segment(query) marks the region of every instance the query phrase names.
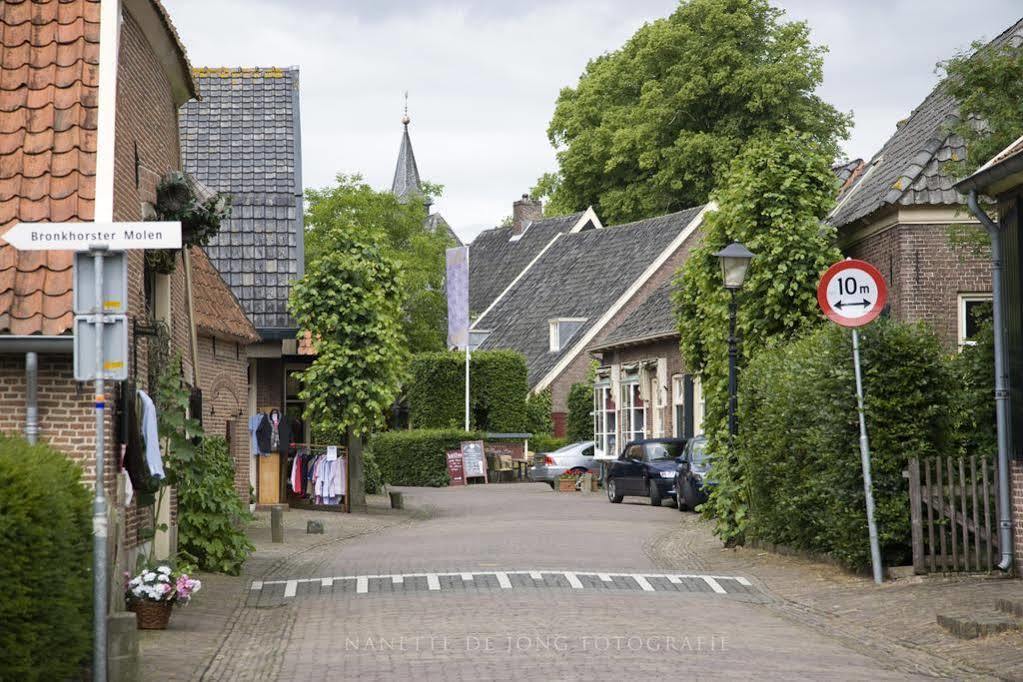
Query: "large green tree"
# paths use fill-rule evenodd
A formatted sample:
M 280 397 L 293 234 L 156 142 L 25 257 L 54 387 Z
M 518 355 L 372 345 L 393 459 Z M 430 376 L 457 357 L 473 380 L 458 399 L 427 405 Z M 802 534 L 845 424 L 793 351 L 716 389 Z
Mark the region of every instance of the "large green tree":
M 837 182 L 830 166 L 832 149 L 812 135 L 788 130 L 775 135 L 764 135 L 752 140 L 733 162 L 721 188 L 714 193 L 719 208 L 705 217 L 703 242 L 696 248 L 676 275 L 674 297 L 678 315 L 682 355 L 691 371 L 700 374 L 706 406 L 703 424 L 711 453 L 717 453 L 713 475 L 719 484 L 705 508 L 718 518 L 718 532 L 727 541 L 741 536 L 747 502 L 746 487 L 732 458 L 727 455 L 727 349 L 729 293 L 724 289 L 719 262 L 713 254 L 735 240 L 742 243 L 755 254 L 738 299 L 737 329 L 742 342 L 741 357 L 748 358 L 772 344 L 792 337 L 821 319 L 815 293 L 820 274 L 841 256 L 834 244 L 834 229 L 821 221 L 834 204 Z
M 791 128 L 803 132 L 832 159 L 837 154 L 837 141 L 846 136 L 850 119 L 813 94 L 822 81 L 822 58 L 826 48 L 812 45 L 806 23 L 783 21 L 783 12 L 764 0 L 686 0 L 668 17 L 644 25 L 621 48 L 590 61 L 575 88 L 567 87 L 560 93 L 547 135 L 558 150 L 558 173 L 543 175 L 533 193 L 547 198 L 551 214 L 581 209 L 592 204 L 608 223 L 639 219 L 705 203 L 712 189 L 725 178 L 733 158 L 751 136 Z
M 382 254 L 395 262 L 402 272 L 404 293 L 402 313 L 403 333 L 412 352 L 443 350 L 446 346 L 446 305 L 443 293 L 443 281 L 445 269 L 445 249 L 452 245 L 447 234 L 429 230 L 425 223 L 426 211 L 423 201 L 401 202 L 389 191 L 377 191 L 364 182 L 361 176 L 339 174 L 333 186 L 307 191 L 306 263 L 308 268 L 325 254 L 334 253 L 343 243 L 338 240 L 363 235 L 378 243 Z M 442 191 L 438 185 L 427 184 L 424 188 L 426 196 L 435 197 Z

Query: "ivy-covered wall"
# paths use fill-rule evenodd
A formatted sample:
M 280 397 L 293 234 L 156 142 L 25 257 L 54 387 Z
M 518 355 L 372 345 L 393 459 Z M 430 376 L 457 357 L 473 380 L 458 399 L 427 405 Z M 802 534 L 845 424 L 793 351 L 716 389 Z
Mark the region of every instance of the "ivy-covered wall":
M 527 429 L 526 403 L 528 391 L 525 357 L 513 350 L 475 351 L 471 356 L 470 369 L 470 414 L 473 428 L 480 431 L 501 432 L 520 432 Z M 440 429 L 464 427 L 465 357 L 462 352 L 446 351 L 425 353 L 414 356 L 411 366 L 411 377 L 407 389 L 411 426 L 415 429 Z

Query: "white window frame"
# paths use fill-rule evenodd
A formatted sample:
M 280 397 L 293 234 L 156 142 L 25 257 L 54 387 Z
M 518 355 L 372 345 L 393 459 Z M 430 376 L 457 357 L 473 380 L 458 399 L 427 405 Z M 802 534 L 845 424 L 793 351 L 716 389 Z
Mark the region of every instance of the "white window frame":
M 671 376 L 671 401 L 672 435 L 677 438 L 683 430 L 684 425 L 679 422 L 679 407 L 683 407 L 683 420 L 684 418 L 685 396 L 685 374 L 676 374 Z
M 701 378 L 697 375 L 692 376 L 693 384 L 693 435 L 703 435 L 703 424 L 705 413 L 705 400 L 703 395 Z
M 594 444 L 608 456 L 617 456 L 617 406 L 613 399 L 611 382 L 597 383 L 594 389 Z
M 976 341 L 966 337 L 967 314 L 966 313 L 967 304 L 981 302 L 993 303 L 993 294 L 989 292 L 987 293 L 975 293 L 959 294 L 957 304 L 957 329 L 958 347 L 961 351 L 964 347 L 976 345 Z
M 646 413 L 648 401 L 644 401 L 641 396 L 640 380 L 638 374 L 625 378 L 621 383 L 621 390 L 619 416 L 619 421 L 621 428 L 623 444 L 633 440 L 646 438 Z M 634 427 L 638 415 L 641 428 L 637 431 Z
M 549 320 L 549 352 L 559 352 L 562 348 L 564 344 L 560 336 L 560 323 L 571 322 L 585 323 L 588 318 L 555 318 Z M 571 339 L 565 339 L 566 342 Z

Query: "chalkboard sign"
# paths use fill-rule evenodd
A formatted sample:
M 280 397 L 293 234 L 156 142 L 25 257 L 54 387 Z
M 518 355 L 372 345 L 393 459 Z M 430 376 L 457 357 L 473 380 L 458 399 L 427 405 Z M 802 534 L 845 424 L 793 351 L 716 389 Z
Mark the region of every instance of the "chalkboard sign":
M 460 450 L 455 450 L 446 452 L 447 458 L 447 469 L 449 474 L 451 486 L 465 485 L 465 479 L 462 454 Z
M 473 478 L 478 478 L 482 477 L 486 482 L 487 474 L 486 460 L 484 454 L 483 441 L 469 441 L 461 443 L 461 452 L 463 459 L 464 472 L 466 480 Z

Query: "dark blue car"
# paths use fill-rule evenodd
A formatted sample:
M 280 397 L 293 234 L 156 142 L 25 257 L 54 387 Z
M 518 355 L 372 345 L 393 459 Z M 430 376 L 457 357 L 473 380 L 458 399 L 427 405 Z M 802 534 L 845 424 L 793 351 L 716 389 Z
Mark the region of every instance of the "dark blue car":
M 677 466 L 674 482 L 674 489 L 675 497 L 679 511 L 692 510 L 707 500 L 707 492 L 714 484 L 707 480 L 710 463 L 709 455 L 706 451 L 706 440 L 704 436 L 697 436 L 689 441 Z
M 641 496 L 648 497 L 652 506 L 660 506 L 664 497 L 675 497 L 674 485 L 678 466 L 686 444 L 685 439 L 661 438 L 629 441 L 618 459 L 612 462 L 606 476 L 605 486 L 609 502 L 619 503 L 627 496 Z

